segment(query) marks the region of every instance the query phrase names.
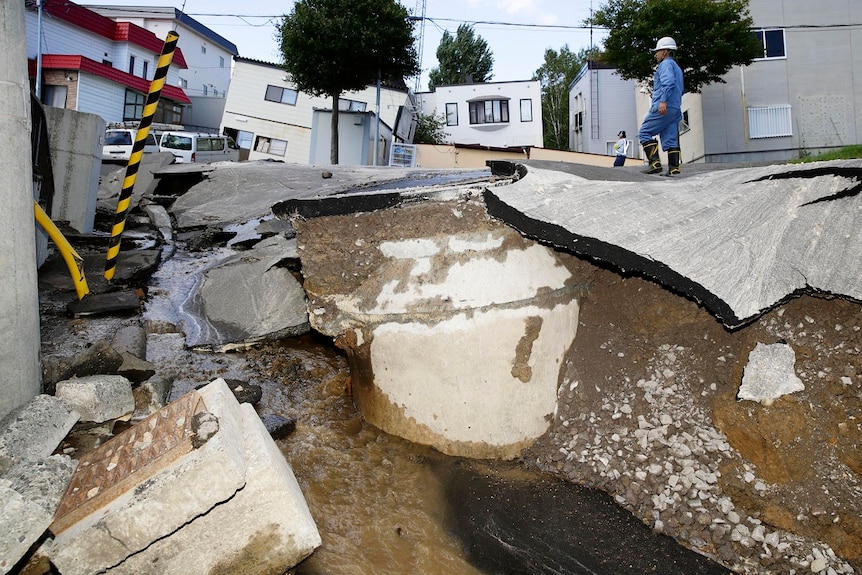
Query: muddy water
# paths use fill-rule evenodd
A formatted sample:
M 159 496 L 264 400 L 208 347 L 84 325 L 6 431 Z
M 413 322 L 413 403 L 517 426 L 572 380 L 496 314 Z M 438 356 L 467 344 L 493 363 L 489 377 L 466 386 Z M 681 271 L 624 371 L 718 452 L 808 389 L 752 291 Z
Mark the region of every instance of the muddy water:
M 248 359 L 267 381 L 261 408 L 296 421 L 296 432 L 277 443 L 294 470 L 322 537 L 322 546 L 295 570 L 297 574 L 353 574 L 454 573 L 465 574 L 482 573 L 468 564 L 459 542 L 444 529 L 446 508 L 443 489 L 427 462 L 445 457 L 382 432 L 363 421 L 346 392 L 349 377 L 345 359 L 335 350 L 311 338 L 299 338 L 248 353 Z

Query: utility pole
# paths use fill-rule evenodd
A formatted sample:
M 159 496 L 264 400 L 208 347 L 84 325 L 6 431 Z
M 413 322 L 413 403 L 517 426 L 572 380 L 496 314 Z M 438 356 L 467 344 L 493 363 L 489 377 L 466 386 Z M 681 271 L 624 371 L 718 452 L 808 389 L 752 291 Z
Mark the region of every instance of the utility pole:
M 0 371 L 3 375 L 0 385 L 0 419 L 40 393 L 41 385 L 39 307 L 38 298 L 35 219 L 31 151 L 31 93 L 27 66 L 24 1 L 0 1 L 0 135 L 0 174 L 4 174 L 0 187 L 0 194 L 4 199 L 3 221 L 0 227 L 0 323 Z

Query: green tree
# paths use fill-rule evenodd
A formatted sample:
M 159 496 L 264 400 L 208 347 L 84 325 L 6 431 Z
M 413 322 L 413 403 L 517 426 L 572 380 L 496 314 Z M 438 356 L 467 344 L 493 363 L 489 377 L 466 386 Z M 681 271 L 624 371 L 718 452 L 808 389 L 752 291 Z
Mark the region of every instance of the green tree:
M 624 78 L 647 81 L 651 79 L 655 65 L 654 57 L 650 51 L 660 37 L 669 36 L 674 38 L 678 47 L 675 59 L 684 71 L 685 91 L 696 93 L 710 83 L 723 83 L 722 77 L 735 65 L 747 65 L 762 52 L 762 47 L 751 33 L 753 22 L 749 14 L 747 0 L 609 0 L 590 19 L 591 24 L 609 29 L 609 33 L 604 42 L 604 60 L 617 68 L 617 74 Z
M 446 143 L 448 136 L 444 127 L 446 123 L 445 116 L 441 115 L 425 114 L 419 114 L 417 127 L 414 135 L 413 142 L 417 144 L 442 144 Z
M 593 58 L 598 54 L 597 50 L 582 49 L 577 53 L 572 52 L 566 44 L 558 52 L 549 48 L 545 52 L 543 65 L 534 72 L 534 79 L 540 81 L 542 88 L 541 100 L 543 123 L 543 144 L 545 148 L 564 150 L 568 149 L 569 113 L 569 86 L 588 59 Z
M 394 0 L 298 0 L 290 13 L 276 27 L 283 59 L 283 66 L 298 90 L 317 96 L 329 96 L 332 100 L 332 112 L 331 163 L 338 164 L 338 103 L 340 94 L 346 91 L 361 90 L 381 79 L 403 82 L 404 77 L 418 75 L 419 65 L 413 37 L 413 25 L 406 8 Z
M 445 31 L 436 52 L 438 66 L 429 71 L 429 90 L 433 91 L 436 86 L 465 84 L 473 82 L 487 82 L 492 78 L 493 56 L 486 41 L 480 36 L 476 36 L 471 25 L 460 24 L 454 37 L 447 31 Z

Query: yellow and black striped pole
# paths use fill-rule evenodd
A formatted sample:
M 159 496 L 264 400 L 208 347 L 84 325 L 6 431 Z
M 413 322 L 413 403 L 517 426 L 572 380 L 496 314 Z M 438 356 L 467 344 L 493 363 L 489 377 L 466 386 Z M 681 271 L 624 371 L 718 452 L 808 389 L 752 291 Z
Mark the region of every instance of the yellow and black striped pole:
M 170 66 L 179 36 L 176 32 L 170 31 L 167 36 L 149 92 L 130 157 L 117 207 L 106 259 L 104 277 L 109 281 L 113 279 L 120 248 L 121 237 L 124 229 L 133 189 L 142 156 L 145 143 L 150 130 L 153 116 L 156 111 L 161 91 L 165 84 L 167 73 Z

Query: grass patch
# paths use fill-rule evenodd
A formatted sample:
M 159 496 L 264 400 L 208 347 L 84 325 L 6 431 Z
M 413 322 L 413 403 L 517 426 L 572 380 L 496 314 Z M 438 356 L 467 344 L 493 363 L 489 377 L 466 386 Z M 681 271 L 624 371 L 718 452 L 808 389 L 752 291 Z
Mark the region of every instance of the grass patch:
M 853 145 L 814 156 L 810 155 L 806 155 L 798 159 L 790 161 L 792 163 L 804 163 L 808 162 L 821 161 L 862 158 L 862 145 Z

